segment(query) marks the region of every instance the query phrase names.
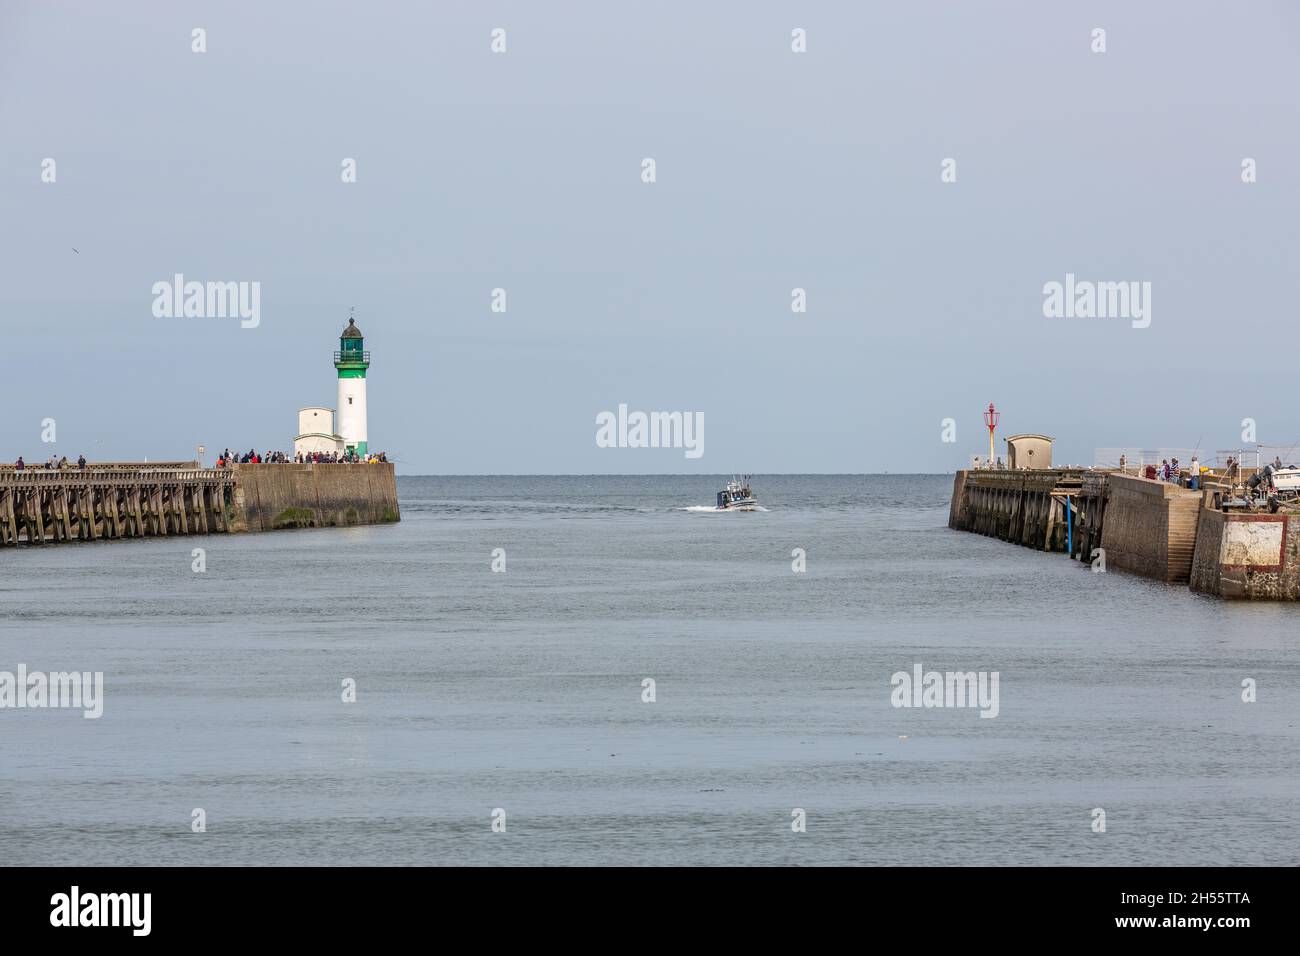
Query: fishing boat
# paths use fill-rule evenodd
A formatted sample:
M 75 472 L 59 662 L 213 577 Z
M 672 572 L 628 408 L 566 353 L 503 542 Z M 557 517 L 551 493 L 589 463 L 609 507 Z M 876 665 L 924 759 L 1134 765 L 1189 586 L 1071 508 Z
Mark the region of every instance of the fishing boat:
M 749 485 L 749 479 L 753 476 L 744 476 L 742 481 L 734 478 L 728 482 L 724 490 L 717 493 L 717 510 L 757 510 L 758 502 Z

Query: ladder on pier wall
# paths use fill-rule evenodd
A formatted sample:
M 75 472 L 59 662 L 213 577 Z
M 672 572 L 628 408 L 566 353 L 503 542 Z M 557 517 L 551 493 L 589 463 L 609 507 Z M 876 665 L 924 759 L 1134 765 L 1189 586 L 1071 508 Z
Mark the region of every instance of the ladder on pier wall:
M 0 472 L 0 547 L 64 542 L 191 534 L 224 533 L 231 530 L 234 477 L 230 471 L 193 468 L 117 467 L 80 470 L 6 469 Z

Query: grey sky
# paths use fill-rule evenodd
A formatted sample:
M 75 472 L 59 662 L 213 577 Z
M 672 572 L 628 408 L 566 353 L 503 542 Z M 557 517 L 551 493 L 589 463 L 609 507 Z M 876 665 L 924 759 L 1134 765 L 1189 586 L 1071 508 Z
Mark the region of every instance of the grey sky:
M 1294 390 L 1300 150 L 1300 6 L 1287 3 L 273 3 L 8 3 L 0 7 L 0 302 L 6 350 L 0 456 L 42 458 L 41 419 L 57 419 L 59 453 L 97 458 L 182 457 L 196 444 L 290 448 L 299 406 L 336 403 L 331 355 L 352 305 L 374 359 L 369 378 L 369 445 L 392 452 L 404 473 L 938 471 L 960 466 L 987 444 L 978 415 L 991 399 L 1004 409 L 1004 432 L 1043 431 L 1058 437 L 1057 461 L 1089 461 L 1096 445 L 1236 446 L 1241 418 L 1257 418 L 1262 442 L 1300 442 Z M 1044 319 L 1041 287 L 1070 271 L 1082 279 L 1151 281 L 1152 326 L 1139 330 L 1123 319 Z M 705 455 L 595 447 L 595 415 L 618 407 L 705 413 Z M 261 327 L 220 319 L 154 319 L 150 287 L 180 271 L 187 279 L 260 281 Z M 491 288 L 508 289 L 508 313 L 489 312 Z M 508 54 L 489 52 L 491 28 L 507 29 Z M 791 313 L 790 289 L 807 288 L 809 312 Z M 1258 183 L 1240 182 L 1242 157 L 1258 160 Z M 940 421 L 957 419 L 958 443 L 940 443 Z M 342 158 L 358 160 L 358 183 L 340 182 Z M 208 53 L 191 53 L 191 28 L 206 28 Z M 792 28 L 807 29 L 808 53 L 790 52 Z M 958 182 L 939 182 L 943 158 L 957 158 Z M 1092 28 L 1107 29 L 1107 53 L 1090 52 Z M 641 183 L 641 158 L 656 159 L 658 182 Z M 39 181 L 44 157 L 57 160 L 57 183 Z

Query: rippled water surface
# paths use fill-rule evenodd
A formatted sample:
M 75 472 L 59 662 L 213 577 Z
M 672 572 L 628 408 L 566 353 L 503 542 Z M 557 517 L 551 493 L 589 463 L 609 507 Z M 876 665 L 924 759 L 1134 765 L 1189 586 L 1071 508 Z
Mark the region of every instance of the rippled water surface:
M 0 710 L 0 841 L 6 863 L 259 864 L 701 864 L 1234 864 L 1300 862 L 1300 620 L 1293 606 L 1223 603 L 1116 572 L 1095 574 L 1066 559 L 946 529 L 950 476 L 758 476 L 754 486 L 767 512 L 708 514 L 718 477 L 400 477 L 400 525 L 72 545 L 0 552 L 0 670 L 103 670 L 106 700 L 100 720 L 61 710 Z M 999 672 L 999 712 L 891 707 L 890 675 L 920 663 L 927 669 Z M 207 572 L 193 573 L 191 548 L 206 548 Z M 1257 681 L 1258 702 L 1241 702 L 1243 679 Z M 190 832 L 193 809 L 206 811 L 207 833 Z M 807 832 L 791 832 L 792 809 L 806 810 Z M 357 702 L 341 702 L 343 679 L 356 680 Z M 1106 833 L 1092 833 L 1093 808 L 1106 810 Z M 491 832 L 493 809 L 505 809 L 506 833 Z M 806 552 L 807 573 L 791 571 L 795 548 Z M 506 573 L 489 569 L 496 548 L 505 549 Z M 642 702 L 644 678 L 655 680 L 655 703 Z

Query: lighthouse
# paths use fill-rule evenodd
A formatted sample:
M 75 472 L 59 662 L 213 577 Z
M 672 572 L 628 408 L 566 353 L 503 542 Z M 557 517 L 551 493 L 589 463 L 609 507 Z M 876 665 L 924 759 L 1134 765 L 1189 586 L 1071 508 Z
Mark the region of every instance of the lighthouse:
M 366 373 L 370 363 L 370 354 L 364 348 L 364 337 L 351 316 L 340 337 L 340 350 L 334 353 L 334 364 L 338 373 L 338 431 L 345 449 L 364 457 L 367 451 Z

